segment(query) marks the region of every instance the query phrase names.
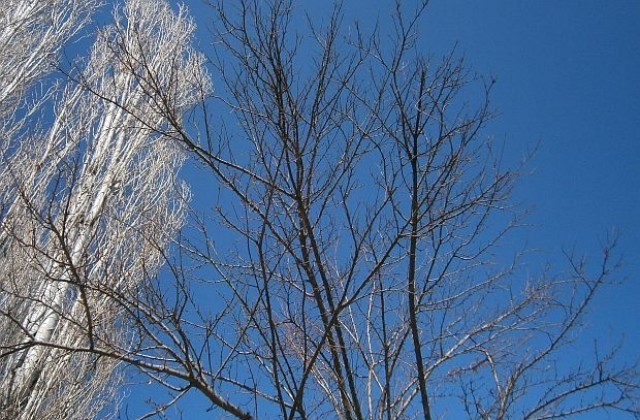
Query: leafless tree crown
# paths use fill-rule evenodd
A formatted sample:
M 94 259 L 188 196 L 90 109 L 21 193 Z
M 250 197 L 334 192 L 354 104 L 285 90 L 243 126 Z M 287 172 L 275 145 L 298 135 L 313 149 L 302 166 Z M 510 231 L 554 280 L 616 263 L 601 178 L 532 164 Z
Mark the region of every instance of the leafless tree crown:
M 216 415 L 239 418 L 305 418 L 378 419 L 419 418 L 545 419 L 570 417 L 588 412 L 638 414 L 638 361 L 618 360 L 619 348 L 599 342 L 573 358 L 590 304 L 616 268 L 609 243 L 597 270 L 575 255 L 566 255 L 568 270 L 525 273 L 521 250 L 510 250 L 504 240 L 521 224 L 519 211 L 509 203 L 516 172 L 503 168 L 485 128 L 493 116 L 489 98 L 494 83 L 472 74 L 454 52 L 440 59 L 423 56 L 416 37 L 428 0 L 408 6 L 398 1 L 384 25 L 369 30 L 347 22 L 340 4 L 324 19 L 301 14 L 290 0 L 214 2 L 209 61 L 190 47 L 194 29 L 183 8 L 173 11 L 164 1 L 130 0 L 113 15 L 115 23 L 101 30 L 82 70 L 74 70 L 53 90 L 29 100 L 34 84 L 52 71 L 36 47 L 53 57 L 86 19 L 94 4 L 76 2 L 79 11 L 60 15 L 59 26 L 67 29 L 41 45 L 28 38 L 9 54 L 12 65 L 0 66 L 1 165 L 0 170 L 0 329 L 0 366 L 2 409 L 17 418 L 68 418 L 70 407 L 83 416 L 97 416 L 106 396 L 118 387 L 123 373 L 137 369 L 171 396 L 152 407 L 148 417 L 168 410 L 188 392 L 199 392 Z M 7 22 L 0 32 L 1 45 L 43 26 L 31 1 L 16 1 L 18 13 L 0 15 Z M 188 158 L 207 185 L 192 204 L 177 174 Z M 36 108 L 55 102 L 52 118 L 39 120 Z M 62 5 L 47 1 L 47 19 Z M 203 209 L 195 205 L 214 197 Z
M 126 327 L 131 304 L 149 277 L 155 274 L 163 261 L 164 250 L 183 223 L 188 192 L 175 178 L 185 156 L 171 138 L 170 118 L 177 119 L 198 99 L 203 85 L 202 56 L 189 49 L 193 26 L 182 10 L 176 15 L 165 2 L 132 0 L 114 14 L 114 24 L 101 29 L 83 68 L 71 71 L 64 86 L 61 81 L 44 94 L 38 94 L 37 81 L 54 70 L 54 60 L 62 46 L 85 22 L 94 5 L 91 1 L 13 2 L 2 31 L 3 55 L 0 77 L 10 83 L 2 83 L 3 132 L 0 177 L 3 189 L 0 204 L 0 246 L 2 250 L 0 340 L 2 389 L 0 402 L 3 418 L 83 418 L 95 416 L 110 400 L 119 375 L 114 372 L 122 354 L 127 354 L 133 338 Z M 37 108 L 52 106 L 52 117 L 42 117 Z

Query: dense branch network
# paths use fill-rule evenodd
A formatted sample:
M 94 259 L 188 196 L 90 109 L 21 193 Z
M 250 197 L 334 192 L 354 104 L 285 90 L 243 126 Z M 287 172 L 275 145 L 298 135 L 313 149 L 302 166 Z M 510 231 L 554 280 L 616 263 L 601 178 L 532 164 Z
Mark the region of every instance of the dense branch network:
M 2 415 L 8 418 L 99 417 L 123 375 L 137 370 L 167 392 L 167 400 L 158 400 L 148 416 L 163 413 L 194 390 L 207 400 L 216 414 L 238 418 L 310 418 L 373 419 L 464 417 L 490 419 L 562 418 L 586 412 L 622 412 L 638 416 L 638 363 L 618 360 L 616 347 L 598 345 L 577 361 L 566 355 L 581 330 L 590 304 L 616 268 L 607 244 L 600 271 L 593 271 L 581 259 L 568 255 L 569 272 L 525 275 L 519 251 L 504 257 L 504 241 L 521 220 L 508 200 L 517 174 L 502 167 L 484 130 L 492 117 L 490 99 L 493 84 L 471 74 L 456 54 L 428 60 L 419 49 L 416 30 L 429 1 L 417 1 L 413 9 L 397 0 L 386 31 L 358 24 L 345 29 L 345 11 L 337 4 L 324 20 L 296 13 L 292 0 L 213 2 L 212 45 L 208 62 L 190 46 L 195 29 L 184 8 L 172 9 L 165 1 L 129 0 L 114 13 L 114 23 L 98 31 L 89 58 L 54 84 L 50 62 L 87 21 L 94 2 L 35 2 L 15 0 L 14 14 L 1 14 L 0 46 L 20 39 L 6 66 L 0 59 L 0 163 L 0 329 L 0 366 Z M 177 175 L 186 158 L 197 162 L 197 175 L 206 181 L 207 206 L 191 198 Z

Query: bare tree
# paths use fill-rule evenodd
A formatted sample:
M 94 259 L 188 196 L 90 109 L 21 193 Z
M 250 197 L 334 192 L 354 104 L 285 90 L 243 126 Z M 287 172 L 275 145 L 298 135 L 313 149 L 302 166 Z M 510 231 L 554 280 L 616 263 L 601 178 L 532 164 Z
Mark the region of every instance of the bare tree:
M 26 100 L 25 93 L 34 83 L 53 70 L 60 50 L 65 43 L 85 26 L 92 11 L 95 7 L 95 0 L 56 1 L 38 2 L 23 0 L 8 0 L 0 13 L 0 48 L 2 48 L 2 61 L 0 65 L 0 103 L 2 107 L 2 121 L 6 129 L 7 123 L 17 124 L 18 120 L 10 115 Z
M 165 2 L 132 0 L 114 14 L 115 24 L 101 29 L 83 70 L 69 74 L 72 78 L 62 92 L 57 94 L 49 130 L 33 129 L 20 134 L 17 144 L 6 149 L 2 156 L 3 170 L 2 228 L 1 309 L 0 373 L 3 384 L 0 402 L 4 418 L 91 418 L 112 401 L 103 392 L 114 392 L 112 373 L 119 361 L 117 357 L 102 357 L 91 350 L 117 345 L 126 349 L 131 339 L 126 330 L 126 312 L 110 295 L 114 293 L 136 296 L 143 281 L 159 269 L 163 251 L 183 222 L 187 191 L 175 180 L 184 155 L 168 138 L 166 112 L 179 116 L 196 100 L 202 86 L 201 58 L 188 47 L 193 27 L 182 10 L 176 15 Z M 42 59 L 41 69 L 27 59 L 20 70 L 38 77 L 45 74 L 48 56 Z M 31 81 L 27 78 L 24 85 L 15 88 L 4 97 L 18 102 Z M 51 7 L 60 8 L 62 17 L 72 19 L 75 12 L 61 3 Z M 35 10 L 35 2 L 24 2 L 26 12 L 49 13 L 49 9 Z M 160 103 L 147 84 L 153 82 L 153 91 L 164 94 Z M 55 53 L 57 40 L 49 40 Z
M 219 81 L 211 109 L 206 142 L 182 134 L 182 140 L 221 183 L 215 228 L 202 222 L 203 243 L 186 247 L 215 274 L 206 274 L 217 298 L 211 318 L 202 317 L 197 345 L 187 359 L 225 394 L 235 397 L 236 406 L 251 408 L 238 416 L 279 413 L 282 418 L 432 418 L 466 413 L 470 418 L 559 418 L 594 410 L 618 410 L 637 416 L 638 362 L 616 360 L 616 347 L 596 346 L 579 361 L 567 356 L 582 326 L 588 306 L 615 267 L 610 254 L 613 242 L 605 247 L 601 270 L 589 271 L 579 257 L 568 256 L 569 271 L 562 274 L 543 271 L 536 278 L 521 271 L 519 249 L 507 260 L 501 247 L 507 234 L 520 225 L 518 213 L 508 202 L 516 173 L 503 169 L 483 128 L 492 117 L 489 99 L 493 82 L 472 76 L 454 53 L 440 60 L 426 59 L 415 45 L 418 22 L 428 2 L 419 2 L 412 12 L 396 1 L 392 34 L 365 35 L 357 25 L 344 35 L 340 7 L 323 23 L 309 16 L 300 24 L 290 1 L 215 3 L 213 74 Z M 184 302 L 193 305 L 192 315 L 207 313 L 198 297 L 183 289 Z M 475 108 L 463 100 L 467 96 L 478 98 Z M 306 25 L 310 30 L 303 34 L 294 29 Z
M 60 1 L 38 2 L 24 0 L 8 1 L 0 15 L 0 46 L 2 53 L 0 65 L 0 151 L 3 160 L 7 159 L 20 140 L 21 129 L 34 120 L 33 116 L 39 112 L 42 104 L 47 100 L 46 84 L 35 85 L 55 68 L 61 48 L 78 32 L 87 24 L 88 18 L 95 6 L 95 2 L 91 0 L 64 2 Z M 0 170 L 0 216 L 4 216 L 9 201 L 10 179 L 7 175 L 8 168 L 3 164 Z M 3 242 L 3 233 L 0 231 L 0 246 Z
M 8 241 L 2 298 L 2 321 L 11 333 L 2 344 L 3 377 L 23 385 L 28 378 L 48 389 L 60 379 L 47 379 L 51 358 L 62 354 L 71 366 L 97 366 L 109 373 L 116 361 L 135 368 L 172 393 L 168 401 L 158 401 L 150 416 L 168 409 L 190 391 L 199 392 L 222 416 L 240 418 L 442 418 L 447 416 L 494 419 L 562 418 L 590 411 L 624 412 L 638 417 L 638 362 L 618 360 L 616 347 L 597 345 L 577 358 L 567 356 L 581 331 L 590 303 L 611 275 L 613 242 L 605 247 L 601 266 L 595 272 L 581 259 L 568 254 L 568 272 L 544 270 L 534 277 L 521 269 L 523 255 L 504 247 L 504 240 L 520 223 L 518 211 L 508 201 L 516 173 L 502 168 L 484 128 L 492 116 L 489 98 L 493 83 L 474 76 L 455 55 L 429 60 L 416 47 L 417 27 L 428 1 L 417 2 L 413 11 L 396 1 L 391 33 L 366 32 L 356 25 L 343 32 L 343 12 L 337 6 L 325 21 L 295 13 L 292 0 L 217 2 L 214 11 L 211 71 L 217 89 L 212 95 L 201 57 L 188 48 L 192 25 L 156 2 L 129 1 L 125 19 L 103 32 L 85 71 L 75 76 L 78 86 L 66 91 L 47 142 L 29 142 L 11 157 L 10 178 L 16 192 L 2 227 Z M 198 161 L 216 200 L 212 218 L 206 209 L 194 208 L 175 248 L 167 252 L 170 236 L 182 226 L 185 193 L 175 186 L 182 149 Z M 20 168 L 38 166 L 33 156 L 44 157 L 38 177 L 26 177 Z M 200 106 L 186 125 L 183 112 L 197 100 Z M 33 391 L 7 393 L 17 402 Z

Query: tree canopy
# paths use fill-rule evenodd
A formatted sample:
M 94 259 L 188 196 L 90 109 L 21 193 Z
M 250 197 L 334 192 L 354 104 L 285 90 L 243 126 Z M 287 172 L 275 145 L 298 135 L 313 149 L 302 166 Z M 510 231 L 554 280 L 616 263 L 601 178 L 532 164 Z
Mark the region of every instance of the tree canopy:
M 291 0 L 211 2 L 211 47 L 195 50 L 194 25 L 186 9 L 161 0 L 127 0 L 115 7 L 110 24 L 91 30 L 97 4 L 90 0 L 36 2 L 13 0 L 0 17 L 0 336 L 1 418 L 80 418 L 121 416 L 118 394 L 132 374 L 144 375 L 168 396 L 152 402 L 150 416 L 166 413 L 188 393 L 198 393 L 218 416 L 234 418 L 431 418 L 538 419 L 571 417 L 590 412 L 640 415 L 638 360 L 621 360 L 617 343 L 587 342 L 580 337 L 593 300 L 616 274 L 615 237 L 603 246 L 601 259 L 592 263 L 572 253 L 565 256 L 568 269 L 527 267 L 527 251 L 508 242 L 515 230 L 526 228 L 524 214 L 510 197 L 520 169 L 504 167 L 486 125 L 495 117 L 490 98 L 495 81 L 474 75 L 455 51 L 441 58 L 430 57 L 416 42 L 429 1 L 391 4 L 391 31 L 346 22 L 340 3 L 323 19 L 302 13 Z M 93 44 L 87 55 L 65 65 L 61 51 L 90 32 Z M 206 189 L 214 203 L 193 200 L 183 176 L 185 161 L 198 175 L 198 189 Z

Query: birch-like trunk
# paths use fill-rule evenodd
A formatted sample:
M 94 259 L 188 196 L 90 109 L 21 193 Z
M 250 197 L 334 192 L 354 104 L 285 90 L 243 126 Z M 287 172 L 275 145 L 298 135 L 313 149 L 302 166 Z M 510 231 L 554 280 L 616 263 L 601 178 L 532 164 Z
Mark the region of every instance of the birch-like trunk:
M 127 346 L 116 326 L 124 321 L 111 298 L 125 290 L 135 295 L 138 284 L 159 268 L 161 253 L 183 221 L 185 190 L 178 185 L 176 174 L 182 162 L 182 153 L 168 140 L 172 134 L 168 120 L 175 124 L 206 83 L 201 57 L 189 48 L 193 26 L 181 10 L 175 14 L 164 1 L 132 0 L 114 14 L 115 24 L 100 31 L 84 70 L 75 76 L 77 84 L 70 84 L 61 95 L 48 132 L 32 131 L 18 140 L 16 150 L 6 147 L 3 153 L 2 183 L 11 191 L 1 198 L 3 276 L 7 279 L 0 289 L 1 321 L 6 334 L 1 343 L 0 376 L 3 383 L 0 404 L 16 418 L 61 418 L 96 415 L 96 399 L 107 385 L 117 360 L 73 353 L 64 349 Z M 0 98 L 19 97 L 19 87 Z

